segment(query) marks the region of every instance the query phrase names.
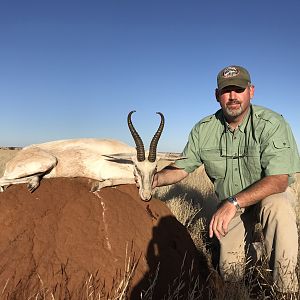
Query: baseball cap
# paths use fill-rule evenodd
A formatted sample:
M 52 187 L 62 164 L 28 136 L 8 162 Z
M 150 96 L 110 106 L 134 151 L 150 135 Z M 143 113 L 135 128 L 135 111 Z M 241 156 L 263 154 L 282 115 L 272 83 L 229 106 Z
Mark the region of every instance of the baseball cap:
M 223 89 L 224 87 L 232 85 L 240 87 L 245 88 L 247 87 L 248 83 L 251 83 L 251 80 L 249 72 L 244 68 L 240 66 L 238 66 L 232 65 L 234 66 L 230 66 L 226 67 L 220 71 L 217 77 L 217 81 L 218 89 Z

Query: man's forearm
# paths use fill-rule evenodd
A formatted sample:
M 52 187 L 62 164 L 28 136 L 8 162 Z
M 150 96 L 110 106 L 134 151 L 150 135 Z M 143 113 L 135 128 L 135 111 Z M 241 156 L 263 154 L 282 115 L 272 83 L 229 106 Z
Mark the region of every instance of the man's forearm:
M 162 170 L 156 174 L 157 183 L 156 186 L 163 186 L 173 184 L 178 182 L 188 176 L 188 173 L 185 171 L 181 169 L 174 167 L 170 166 Z
M 267 176 L 258 181 L 244 190 L 239 193 L 235 195 L 237 200 L 240 207 L 247 207 L 257 203 L 263 199 L 273 194 L 284 192 L 288 186 L 288 175 L 277 175 Z
M 274 175 L 272 176 L 268 176 L 260 180 L 244 190 L 237 194 L 235 196 L 240 207 L 247 207 L 257 203 L 263 199 L 273 194 L 280 193 L 285 191 L 288 185 L 288 175 Z M 214 234 L 215 234 L 219 240 L 221 236 L 225 236 L 228 231 L 228 225 L 231 221 L 236 213 L 236 209 L 233 204 L 229 203 L 228 201 L 224 201 L 223 205 L 221 205 L 212 217 L 209 227 L 209 236 L 212 238 Z

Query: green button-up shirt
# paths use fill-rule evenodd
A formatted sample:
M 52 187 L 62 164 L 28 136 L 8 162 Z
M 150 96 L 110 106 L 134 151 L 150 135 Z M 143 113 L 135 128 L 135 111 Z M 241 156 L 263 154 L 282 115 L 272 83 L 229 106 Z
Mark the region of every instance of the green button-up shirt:
M 262 178 L 269 175 L 289 174 L 289 184 L 291 184 L 293 179 L 292 175 L 300 171 L 300 160 L 296 143 L 291 130 L 288 124 L 282 116 L 268 109 L 259 106 L 251 105 L 250 109 L 243 121 L 234 131 L 231 130 L 225 120 L 222 110 L 217 111 L 214 115 L 209 116 L 203 119 L 194 126 L 189 136 L 188 141 L 182 154 L 188 158 L 176 162 L 176 166 L 183 169 L 189 173 L 193 172 L 196 168 L 203 164 L 208 175 L 214 184 L 216 193 L 219 199 L 222 200 L 241 191 Z

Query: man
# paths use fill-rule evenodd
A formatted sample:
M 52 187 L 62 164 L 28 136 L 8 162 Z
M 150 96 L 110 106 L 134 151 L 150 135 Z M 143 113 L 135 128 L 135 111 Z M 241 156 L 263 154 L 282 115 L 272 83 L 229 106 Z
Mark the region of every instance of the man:
M 198 167 L 203 164 L 207 173 L 214 185 L 220 204 L 210 221 L 209 234 L 211 238 L 215 235 L 219 239 L 220 245 L 220 272 L 225 281 L 241 279 L 244 274 L 246 256 L 250 251 L 252 234 L 258 217 L 262 225 L 266 250 L 273 273 L 274 285 L 279 292 L 286 293 L 293 293 L 298 291 L 298 282 L 295 271 L 298 251 L 298 236 L 296 224 L 296 216 L 291 204 L 297 200 L 288 187 L 293 181 L 293 174 L 300 171 L 300 160 L 296 144 L 289 126 L 282 116 L 268 109 L 250 104 L 254 94 L 254 88 L 247 70 L 239 66 L 229 66 L 220 71 L 217 77 L 217 88 L 215 92 L 216 98 L 222 108 L 214 114 L 203 119 L 194 126 L 189 136 L 188 142 L 184 149 L 183 154 L 187 158 L 176 162 L 173 167 L 167 168 L 157 173 L 154 179 L 153 187 L 176 183 L 184 178 Z

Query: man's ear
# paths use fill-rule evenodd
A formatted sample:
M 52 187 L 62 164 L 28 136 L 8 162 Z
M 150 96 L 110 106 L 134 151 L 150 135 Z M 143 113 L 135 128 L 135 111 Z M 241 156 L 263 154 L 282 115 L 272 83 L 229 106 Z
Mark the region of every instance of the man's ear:
M 250 87 L 250 99 L 252 99 L 254 97 L 255 87 L 256 86 L 252 85 Z
M 218 103 L 219 101 L 219 91 L 216 87 L 215 92 L 215 97 Z

